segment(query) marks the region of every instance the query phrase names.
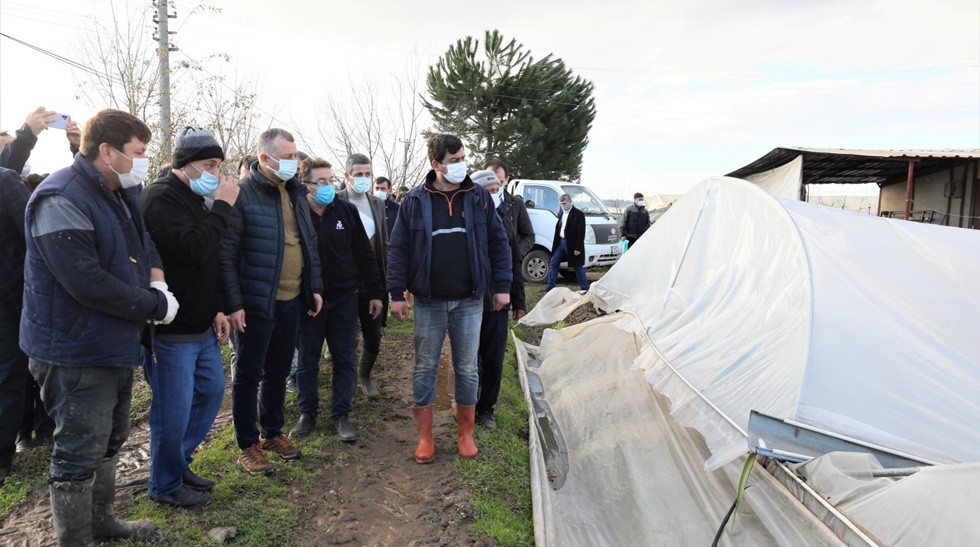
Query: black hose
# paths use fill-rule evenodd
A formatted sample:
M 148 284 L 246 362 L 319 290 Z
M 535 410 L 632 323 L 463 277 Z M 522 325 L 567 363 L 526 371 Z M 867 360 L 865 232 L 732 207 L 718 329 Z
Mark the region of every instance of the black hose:
M 718 547 L 721 538 L 726 525 L 734 513 L 738 502 L 737 496 L 736 499 L 732 504 L 730 508 L 724 517 L 718 529 L 711 545 L 711 547 Z M 752 485 L 748 485 L 745 489 L 746 492 Z

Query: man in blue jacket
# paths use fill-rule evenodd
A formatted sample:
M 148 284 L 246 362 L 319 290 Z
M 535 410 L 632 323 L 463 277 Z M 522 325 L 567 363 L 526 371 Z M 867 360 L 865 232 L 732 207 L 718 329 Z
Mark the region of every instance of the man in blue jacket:
M 95 540 L 149 535 L 154 529 L 153 521 L 123 522 L 114 517 L 115 473 L 119 450 L 129 435 L 133 372 L 140 362 L 141 337 L 148 322 L 170 323 L 177 314 L 178 304 L 165 282 L 160 259 L 143 223 L 139 206 L 141 184 L 148 171 L 146 152 L 152 134 L 146 124 L 126 112 L 103 109 L 85 124 L 80 151 L 71 167 L 54 172 L 36 189 L 26 208 L 27 249 L 20 346 L 30 358 L 30 370 L 40 384 L 42 401 L 56 424 L 50 470 L 49 486 L 55 533 L 62 545 L 91 545 Z
M 410 192 L 402 204 L 389 247 L 387 283 L 391 298 L 391 313 L 398 319 L 408 318 L 408 308 L 403 292 L 412 292 L 415 304 L 415 366 L 413 376 L 413 413 L 420 438 L 414 455 L 417 463 L 431 463 L 435 457 L 432 429 L 432 410 L 438 361 L 445 336 L 449 333 L 456 381 L 455 394 L 457 407 L 458 451 L 460 457 L 472 459 L 479 453 L 472 437 L 479 379 L 477 357 L 485 294 L 491 286 L 503 289 L 492 296 L 492 309 L 500 310 L 509 304 L 512 275 L 511 252 L 505 230 L 488 192 L 468 178 L 463 144 L 457 136 L 440 133 L 428 141 L 428 156 L 432 168 L 422 185 Z
M 301 313 L 316 316 L 321 309 L 323 289 L 316 235 L 310 217 L 306 194 L 295 177 L 299 155 L 293 136 L 285 130 L 273 128 L 260 134 L 256 162 L 251 165 L 250 174 L 239 182 L 240 192 L 233 209 L 219 255 L 222 284 L 222 300 L 231 328 L 239 333 L 236 346 L 237 360 L 233 368 L 232 411 L 239 453 L 238 461 L 252 474 L 269 474 L 273 468 L 262 451 L 271 449 L 284 461 L 301 457 L 301 450 L 289 443 L 283 432 L 285 388 L 297 339 Z

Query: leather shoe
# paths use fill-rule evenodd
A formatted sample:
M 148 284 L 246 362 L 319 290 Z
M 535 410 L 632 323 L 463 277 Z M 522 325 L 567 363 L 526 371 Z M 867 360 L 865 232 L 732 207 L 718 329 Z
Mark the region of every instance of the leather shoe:
M 477 414 L 477 422 L 482 426 L 490 431 L 494 431 L 498 428 L 492 412 L 488 412 L 484 411 Z
M 338 435 L 341 441 L 351 443 L 356 441 L 357 439 L 356 431 L 350 423 L 347 416 L 342 416 L 335 421 L 335 424 Z
M 297 423 L 290 431 L 289 436 L 293 438 L 300 438 L 308 436 L 315 425 L 316 419 L 312 414 L 302 413 Z
M 199 491 L 210 491 L 215 486 L 215 482 L 209 479 L 200 476 L 191 471 L 190 469 L 186 469 L 183 473 L 183 484 L 191 489 Z
M 164 496 L 156 497 L 150 496 L 151 499 L 159 503 L 179 507 L 198 507 L 206 505 L 211 502 L 211 497 L 205 494 L 196 491 L 184 485 L 183 485 L 176 490 Z

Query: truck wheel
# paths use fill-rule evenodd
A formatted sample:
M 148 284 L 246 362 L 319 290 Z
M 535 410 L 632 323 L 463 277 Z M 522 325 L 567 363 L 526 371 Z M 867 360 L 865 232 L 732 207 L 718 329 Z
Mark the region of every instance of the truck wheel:
M 526 254 L 522 262 L 522 271 L 524 276 L 525 282 L 532 283 L 540 283 L 547 282 L 550 259 L 550 254 L 543 250 L 539 249 L 534 249 Z

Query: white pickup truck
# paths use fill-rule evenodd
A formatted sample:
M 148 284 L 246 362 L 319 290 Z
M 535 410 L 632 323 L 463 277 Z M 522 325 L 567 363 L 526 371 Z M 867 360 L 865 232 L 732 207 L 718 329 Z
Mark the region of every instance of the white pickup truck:
M 587 223 L 585 239 L 586 254 L 584 267 L 610 266 L 616 263 L 622 254 L 618 222 L 593 192 L 583 185 L 569 182 L 515 179 L 508 184 L 508 192 L 522 197 L 528 207 L 528 211 L 535 234 L 535 245 L 523 258 L 522 269 L 525 281 L 540 283 L 547 281 L 553 238 L 560 208 L 559 199 L 562 194 L 569 194 L 575 207 L 585 214 Z M 574 280 L 574 272 L 566 269 L 566 264 L 562 263 L 561 275 Z

